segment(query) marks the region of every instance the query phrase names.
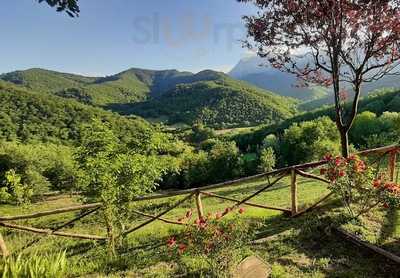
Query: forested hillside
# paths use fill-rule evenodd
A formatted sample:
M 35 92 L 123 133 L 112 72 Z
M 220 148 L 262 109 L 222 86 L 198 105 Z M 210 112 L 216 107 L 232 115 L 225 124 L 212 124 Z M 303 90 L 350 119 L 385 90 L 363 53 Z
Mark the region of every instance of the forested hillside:
M 147 118 L 167 117 L 169 124 L 182 122 L 187 124 L 191 124 L 195 122 L 201 122 L 207 125 L 215 127 L 245 126 L 263 123 L 268 124 L 277 123 L 294 115 L 296 110 L 295 107 L 296 101 L 291 99 L 280 97 L 274 94 L 252 86 L 244 82 L 237 81 L 226 77 L 223 77 L 213 81 L 204 81 L 183 85 L 179 85 L 174 89 L 157 98 L 125 108 L 127 113 L 137 114 Z
M 60 73 L 41 69 L 33 69 L 3 74 L 0 78 L 36 93 L 38 97 L 51 94 L 65 98 L 72 98 L 82 103 L 100 107 L 126 115 L 134 114 L 149 118 L 167 118 L 167 124 L 182 123 L 191 124 L 199 121 L 211 126 L 217 127 L 246 126 L 264 123 L 271 124 L 279 122 L 294 115 L 296 100 L 276 96 L 272 93 L 233 79 L 222 73 L 206 70 L 195 74 L 173 70 L 157 71 L 133 68 L 115 75 L 104 77 L 87 77 L 71 74 Z
M 41 69 L 31 69 L 23 71 L 17 71 L 0 75 L 0 79 L 7 81 L 34 91 L 40 93 L 54 94 L 66 98 L 73 98 L 83 103 L 98 106 L 107 106 L 112 107 L 117 104 L 124 104 L 142 101 L 152 96 L 160 96 L 165 92 L 172 89 L 178 84 L 193 83 L 191 82 L 214 80 L 220 78 L 220 73 L 212 71 L 205 71 L 195 74 L 173 70 L 163 70 L 157 71 L 133 68 L 117 74 L 105 77 L 89 77 L 73 74 L 63 73 Z
M 321 117 L 326 116 L 334 120 L 335 116 L 335 111 L 333 106 L 327 106 L 325 107 L 297 115 L 282 122 L 277 124 L 266 126 L 260 126 L 256 131 L 244 132 L 233 136 L 241 149 L 246 149 L 250 146 L 255 146 L 261 144 L 264 138 L 269 134 L 281 133 L 295 123 L 301 123 L 301 122 L 314 120 Z M 374 113 L 379 116 L 386 112 L 400 112 L 400 91 L 396 90 L 384 89 L 380 91 L 369 95 L 361 99 L 359 105 L 359 112 L 369 111 Z
M 39 140 L 37 141 L 69 142 L 78 140 L 80 135 L 80 125 L 91 122 L 94 119 L 101 119 L 109 123 L 118 136 L 127 138 L 127 140 L 152 128 L 150 124 L 139 118 L 133 117 L 127 118 L 96 108 L 79 103 L 74 100 L 70 100 L 55 96 L 45 95 L 20 88 L 8 83 L 0 81 L 0 137 L 9 140 L 13 140 L 18 139 L 24 141 Z
M 139 101 L 145 99 L 149 91 L 147 85 L 142 82 L 134 75 L 123 74 L 115 76 L 101 78 L 93 77 L 86 77 L 78 75 L 62 73 L 41 69 L 29 69 L 29 70 L 13 72 L 1 75 L 0 78 L 39 93 L 44 93 L 58 95 L 67 98 L 73 98 L 85 103 L 100 106 L 113 103 L 125 103 Z

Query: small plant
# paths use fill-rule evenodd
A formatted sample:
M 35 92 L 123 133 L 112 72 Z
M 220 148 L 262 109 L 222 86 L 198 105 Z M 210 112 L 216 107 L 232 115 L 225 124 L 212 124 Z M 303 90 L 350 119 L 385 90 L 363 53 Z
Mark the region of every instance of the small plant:
M 0 273 L 2 274 L 1 278 L 15 278 L 19 277 L 40 278 L 59 278 L 66 277 L 67 271 L 67 263 L 65 251 L 59 254 L 42 256 L 34 254 L 29 257 L 24 257 L 20 255 L 16 257 L 9 257 L 0 261 Z
M 28 185 L 23 183 L 21 176 L 17 174 L 15 170 L 10 170 L 5 173 L 5 187 L 0 187 L 0 202 L 11 202 L 20 205 L 29 203 L 34 193 L 33 189 Z
M 210 267 L 212 274 L 218 277 L 226 277 L 231 271 L 238 259 L 237 250 L 244 245 L 249 240 L 250 236 L 242 222 L 235 218 L 233 221 L 222 221 L 222 217 L 228 213 L 233 211 L 230 207 L 223 212 L 218 212 L 214 214 L 209 214 L 205 217 L 196 219 L 192 222 L 192 211 L 188 211 L 184 217 L 178 220 L 188 225 L 184 232 L 168 239 L 167 245 L 171 253 L 179 257 L 187 255 L 204 258 Z M 236 213 L 241 214 L 245 212 L 244 208 L 239 208 Z
M 374 207 L 381 205 L 386 208 L 391 207 L 399 207 L 400 203 L 400 185 L 390 181 L 386 174 L 381 173 L 369 165 L 359 157 L 355 155 L 345 158 L 339 156 L 335 157 L 328 155 L 324 158 L 328 163 L 327 168 L 322 168 L 321 173 L 331 182 L 329 187 L 341 200 L 343 204 L 352 218 L 356 218 L 366 213 Z

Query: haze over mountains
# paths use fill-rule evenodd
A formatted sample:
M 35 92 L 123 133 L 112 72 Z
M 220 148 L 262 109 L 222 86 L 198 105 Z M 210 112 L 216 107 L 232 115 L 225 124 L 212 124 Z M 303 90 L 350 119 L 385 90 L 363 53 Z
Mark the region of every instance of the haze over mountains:
M 317 86 L 306 88 L 299 88 L 295 86 L 296 82 L 296 78 L 291 74 L 279 71 L 265 64 L 265 60 L 257 56 L 250 56 L 239 61 L 238 64 L 228 73 L 231 77 L 245 81 L 264 89 L 272 91 L 280 95 L 290 97 L 296 98 L 304 102 L 297 107 L 301 110 L 310 110 L 318 108 L 324 105 L 332 104 L 334 100 L 330 89 Z M 397 76 L 387 76 L 382 79 L 372 83 L 365 83 L 363 89 L 364 94 L 367 94 L 381 88 L 400 88 L 400 78 Z
M 241 59 L 236 65 L 228 74 L 233 78 L 249 82 L 261 88 L 275 92 L 283 96 L 292 97 L 304 101 L 319 99 L 328 96 L 328 89 L 316 86 L 309 88 L 302 88 L 296 87 L 297 80 L 292 74 L 284 73 L 265 64 L 265 60 L 256 56 L 252 56 Z

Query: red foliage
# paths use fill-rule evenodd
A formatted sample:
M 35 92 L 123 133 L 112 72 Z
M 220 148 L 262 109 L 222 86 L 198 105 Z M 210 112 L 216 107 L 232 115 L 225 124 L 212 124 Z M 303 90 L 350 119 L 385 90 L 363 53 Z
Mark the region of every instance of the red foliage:
M 241 2 L 251 2 L 261 11 L 257 15 L 244 17 L 248 31 L 249 40 L 245 43 L 248 47 L 257 49 L 259 56 L 267 58 L 273 67 L 297 75 L 301 85 L 317 84 L 323 86 L 333 86 L 335 97 L 336 122 L 341 135 L 344 156 L 348 156 L 348 146 L 347 135 L 354 122 L 357 113 L 362 83 L 378 80 L 388 74 L 399 74 L 400 60 L 400 0 L 247 0 L 237 0 Z M 343 103 L 348 100 L 348 93 L 341 88 L 344 82 L 349 83 L 354 90 L 354 96 L 349 113 L 345 112 L 346 107 Z

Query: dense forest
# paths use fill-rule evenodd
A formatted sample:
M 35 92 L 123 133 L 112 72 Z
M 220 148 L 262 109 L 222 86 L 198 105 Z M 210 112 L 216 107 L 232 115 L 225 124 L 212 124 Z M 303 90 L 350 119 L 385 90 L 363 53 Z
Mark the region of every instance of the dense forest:
M 246 83 L 235 80 L 222 73 L 208 70 L 195 74 L 173 70 L 157 71 L 138 69 L 130 69 L 112 76 L 104 77 L 86 77 L 78 75 L 62 73 L 40 69 L 23 70 L 0 75 L 0 79 L 13 83 L 17 86 L 41 95 L 54 95 L 65 98 L 72 98 L 82 103 L 127 115 L 134 114 L 153 119 L 166 119 L 165 122 L 169 124 L 180 123 L 191 124 L 199 122 L 216 127 L 243 126 L 256 125 L 262 123 L 276 123 L 295 114 L 295 100 L 288 98 L 284 98 Z
M 324 106 L 326 107 L 307 112 L 299 113 L 293 117 L 285 120 L 277 124 L 260 126 L 249 131 L 242 132 L 228 135 L 229 138 L 235 140 L 238 145 L 242 150 L 246 150 L 255 146 L 260 145 L 266 136 L 270 134 L 275 134 L 279 135 L 283 133 L 285 129 L 289 128 L 291 125 L 300 123 L 306 121 L 311 121 L 324 116 L 328 117 L 333 120 L 335 116 L 334 107 L 332 106 Z M 365 97 L 360 100 L 359 107 L 360 113 L 368 111 L 380 116 L 385 112 L 400 112 L 400 93 L 398 90 L 390 89 L 382 89 Z M 360 146 L 358 142 L 351 142 L 359 146 Z M 364 149 L 366 146 L 364 143 L 363 145 Z
M 243 82 L 235 81 L 231 79 L 223 78 L 215 81 L 199 82 L 177 86 L 174 90 L 168 92 L 158 98 L 153 99 L 143 103 L 132 105 L 131 113 L 140 115 L 144 117 L 153 118 L 164 116 L 168 118 L 168 123 L 171 124 L 182 122 L 188 124 L 199 122 L 212 127 L 225 128 L 233 126 L 247 126 L 261 124 L 261 123 L 270 124 L 277 123 L 294 115 L 296 110 L 295 107 L 296 101 L 288 98 L 283 98 L 249 85 Z

